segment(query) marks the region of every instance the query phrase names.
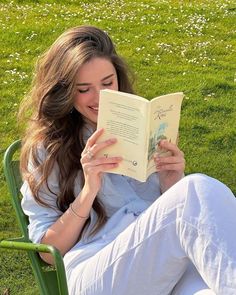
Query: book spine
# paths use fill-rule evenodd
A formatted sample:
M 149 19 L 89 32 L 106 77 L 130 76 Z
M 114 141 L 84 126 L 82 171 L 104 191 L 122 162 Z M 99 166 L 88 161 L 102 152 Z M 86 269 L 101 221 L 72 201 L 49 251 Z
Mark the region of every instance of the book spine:
M 146 116 L 147 120 L 146 121 L 146 125 L 145 129 L 146 129 L 144 141 L 145 143 L 144 152 L 145 150 L 144 159 L 144 170 L 143 168 L 144 174 L 144 179 L 146 180 L 148 176 L 148 152 L 149 144 L 150 130 L 150 126 L 151 108 L 151 104 L 148 100 L 147 105 L 146 112 Z

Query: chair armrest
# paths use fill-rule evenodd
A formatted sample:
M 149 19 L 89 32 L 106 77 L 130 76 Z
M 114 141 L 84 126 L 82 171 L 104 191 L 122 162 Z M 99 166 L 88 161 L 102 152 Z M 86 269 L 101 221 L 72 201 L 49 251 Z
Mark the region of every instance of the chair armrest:
M 50 245 L 29 242 L 19 241 L 21 239 L 19 238 L 16 239 L 8 240 L 3 240 L 0 242 L 0 246 L 1 248 L 5 248 L 19 250 L 24 250 L 29 251 L 29 250 L 37 252 L 48 253 L 52 254 L 53 258 L 54 258 L 54 262 L 61 260 L 63 264 L 63 260 L 61 255 L 59 251 L 54 247 Z
M 36 243 L 19 241 L 23 239 L 24 238 L 16 238 L 18 239 L 8 240 L 1 240 L 0 243 L 0 248 L 3 248 L 15 250 L 21 250 L 39 252 L 45 253 L 49 253 L 53 256 L 54 266 L 56 270 L 57 277 L 60 287 L 64 289 L 67 284 L 64 265 L 63 259 L 61 254 L 58 249 L 50 245 Z

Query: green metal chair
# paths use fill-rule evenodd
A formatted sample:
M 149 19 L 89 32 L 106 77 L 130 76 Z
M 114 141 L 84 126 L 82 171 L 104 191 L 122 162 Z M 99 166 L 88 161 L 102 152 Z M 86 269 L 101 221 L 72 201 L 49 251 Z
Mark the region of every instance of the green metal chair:
M 22 181 L 19 170 L 19 158 L 17 155 L 20 149 L 21 142 L 18 140 L 11 144 L 6 151 L 4 157 L 4 171 L 7 183 L 20 228 L 22 236 L 23 237 L 6 240 L 0 240 L 0 247 L 14 250 L 23 250 L 27 251 L 30 260 L 34 275 L 39 286 L 40 294 L 45 295 L 68 295 L 68 290 L 63 260 L 59 251 L 54 247 L 49 245 L 32 243 L 29 239 L 27 229 L 28 223 L 28 219 L 24 214 L 21 207 L 21 199 L 20 188 L 22 184 Z M 41 259 L 38 252 L 51 253 L 54 260 L 54 266 L 50 266 Z

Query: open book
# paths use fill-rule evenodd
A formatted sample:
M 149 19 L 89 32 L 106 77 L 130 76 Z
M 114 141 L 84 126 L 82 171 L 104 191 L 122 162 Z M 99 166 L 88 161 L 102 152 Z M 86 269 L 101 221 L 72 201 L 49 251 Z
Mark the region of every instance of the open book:
M 182 92 L 165 95 L 154 98 L 150 101 L 139 96 L 122 92 L 110 90 L 102 90 L 100 94 L 98 120 L 97 128 L 103 128 L 105 129 L 102 135 L 99 139 L 99 142 L 112 137 L 116 137 L 118 141 L 113 145 L 103 150 L 100 154 L 107 157 L 114 156 L 122 156 L 123 160 L 117 168 L 107 171 L 110 172 L 125 175 L 136 179 L 143 182 L 147 179 L 149 175 L 156 171 L 153 157 L 154 153 L 162 153 L 163 151 L 158 150 L 158 142 L 162 139 L 166 139 L 171 142 L 176 143 L 178 132 L 181 108 L 181 104 L 184 96 Z

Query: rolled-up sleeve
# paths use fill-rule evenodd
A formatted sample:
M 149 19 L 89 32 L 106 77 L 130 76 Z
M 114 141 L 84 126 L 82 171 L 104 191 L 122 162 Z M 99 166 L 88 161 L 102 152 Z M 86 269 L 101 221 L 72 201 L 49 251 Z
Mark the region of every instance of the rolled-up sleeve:
M 52 201 L 55 197 L 54 195 L 50 202 L 51 207 L 47 207 L 42 205 L 37 202 L 34 198 L 27 182 L 25 181 L 21 189 L 21 192 L 23 196 L 21 204 L 24 213 L 28 216 L 29 220 L 28 231 L 30 240 L 38 244 L 47 230 L 63 213 L 56 208 L 56 199 L 54 205 Z M 46 199 L 48 199 L 50 195 L 45 195 Z M 44 194 L 42 193 L 39 195 L 41 196 Z
M 38 244 L 47 230 L 63 213 L 57 208 L 57 196 L 59 191 L 58 182 L 58 168 L 56 163 L 48 179 L 48 184 L 50 188 L 48 188 L 46 184 L 42 185 L 39 191 L 39 198 L 49 206 L 44 206 L 36 201 L 33 195 L 28 182 L 25 180 L 21 188 L 22 199 L 21 204 L 24 213 L 28 216 L 29 220 L 28 231 L 30 240 Z M 41 148 L 39 152 L 40 156 L 40 160 L 43 161 L 46 153 L 44 149 Z M 31 165 L 30 169 L 33 175 L 34 174 L 36 179 L 39 178 L 34 171 L 33 167 Z

